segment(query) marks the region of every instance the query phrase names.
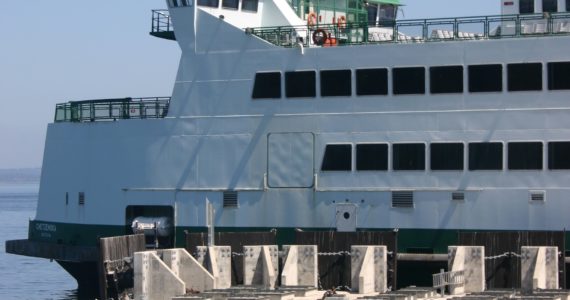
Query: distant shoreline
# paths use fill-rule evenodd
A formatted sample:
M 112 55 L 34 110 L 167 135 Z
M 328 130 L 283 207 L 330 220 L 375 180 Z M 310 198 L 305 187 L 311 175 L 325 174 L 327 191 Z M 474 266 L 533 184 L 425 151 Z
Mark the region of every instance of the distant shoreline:
M 0 184 L 13 184 L 34 183 L 40 183 L 41 168 L 22 168 L 20 169 L 0 169 Z

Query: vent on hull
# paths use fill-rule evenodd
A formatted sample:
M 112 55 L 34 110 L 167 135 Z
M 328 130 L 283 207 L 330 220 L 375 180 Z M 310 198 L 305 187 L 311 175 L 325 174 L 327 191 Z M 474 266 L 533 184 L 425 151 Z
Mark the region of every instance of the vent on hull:
M 392 207 L 397 208 L 413 208 L 414 206 L 413 191 L 393 191 L 392 194 Z
M 223 207 L 226 208 L 237 208 L 238 206 L 238 192 L 236 191 L 227 191 L 223 193 Z
M 530 190 L 529 195 L 530 202 L 536 203 L 537 202 L 544 202 L 545 200 L 545 191 L 531 191 Z

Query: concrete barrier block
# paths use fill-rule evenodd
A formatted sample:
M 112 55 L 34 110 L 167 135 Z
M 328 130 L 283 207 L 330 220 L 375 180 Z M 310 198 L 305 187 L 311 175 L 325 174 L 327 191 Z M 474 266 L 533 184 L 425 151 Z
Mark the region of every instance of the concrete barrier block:
M 284 245 L 283 249 L 285 253 L 285 257 L 281 279 L 281 286 L 307 286 L 318 287 L 318 250 L 316 245 Z
M 186 288 L 202 292 L 207 290 L 211 290 L 215 288 L 215 280 L 212 274 L 207 270 L 193 257 L 184 249 L 170 249 L 162 251 L 163 260 L 170 269 L 186 284 Z
M 186 291 L 185 283 L 161 260 L 156 251 L 148 251 L 144 252 L 138 252 L 134 254 L 134 295 L 136 300 L 169 300 L 176 296 L 184 295 Z
M 455 285 L 457 286 L 450 286 L 450 291 L 452 295 L 455 295 L 465 293 L 479 293 L 485 291 L 485 252 L 483 246 L 450 246 L 448 249 L 448 266 L 449 270 L 454 272 L 464 270 L 464 286 Z
M 197 246 L 196 259 L 214 278 L 214 288 L 218 289 L 231 288 L 231 260 L 232 254 L 230 246 L 214 246 L 210 247 L 206 246 Z
M 383 293 L 387 291 L 387 246 L 351 246 L 351 278 L 352 288 L 360 294 L 366 294 L 376 292 Z
M 267 288 L 274 288 L 276 283 L 278 271 L 278 249 L 276 245 L 269 246 L 244 246 L 244 285 L 261 285 Z
M 526 246 L 521 248 L 521 289 L 525 292 L 530 292 L 537 289 L 559 289 L 558 254 L 558 247 L 538 247 Z

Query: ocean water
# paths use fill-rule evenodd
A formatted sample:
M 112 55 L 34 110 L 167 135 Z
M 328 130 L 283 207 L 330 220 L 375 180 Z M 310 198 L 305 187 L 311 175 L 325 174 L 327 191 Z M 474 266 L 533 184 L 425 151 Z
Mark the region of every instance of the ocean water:
M 43 259 L 5 254 L 5 240 L 27 239 L 28 221 L 34 219 L 39 188 L 39 184 L 0 184 L 0 240 L 1 244 L 0 261 L 0 300 L 23 299 L 78 299 L 76 281 L 69 275 L 55 262 Z

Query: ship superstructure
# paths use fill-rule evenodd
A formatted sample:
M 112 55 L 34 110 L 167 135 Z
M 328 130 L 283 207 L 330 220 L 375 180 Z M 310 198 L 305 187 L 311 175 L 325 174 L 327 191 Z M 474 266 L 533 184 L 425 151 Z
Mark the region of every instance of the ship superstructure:
M 423 20 L 397 20 L 399 0 L 306 0 L 167 0 L 168 10 L 154 10 L 152 35 L 178 42 L 183 53 L 171 98 L 117 99 L 71 102 L 57 106 L 55 121 L 48 127 L 37 215 L 30 223 L 29 242 L 92 250 L 99 237 L 132 233 L 135 222 L 162 220 L 161 246 L 181 245 L 185 231 L 206 231 L 206 203 L 214 205 L 217 231 L 275 230 L 284 243 L 294 230 L 398 230 L 398 247 L 401 252 L 445 253 L 459 230 L 563 230 L 570 227 L 570 102 L 570 0 L 501 1 L 503 15 Z M 57 259 L 78 278 L 77 264 L 87 262 L 79 256 L 74 260 Z

